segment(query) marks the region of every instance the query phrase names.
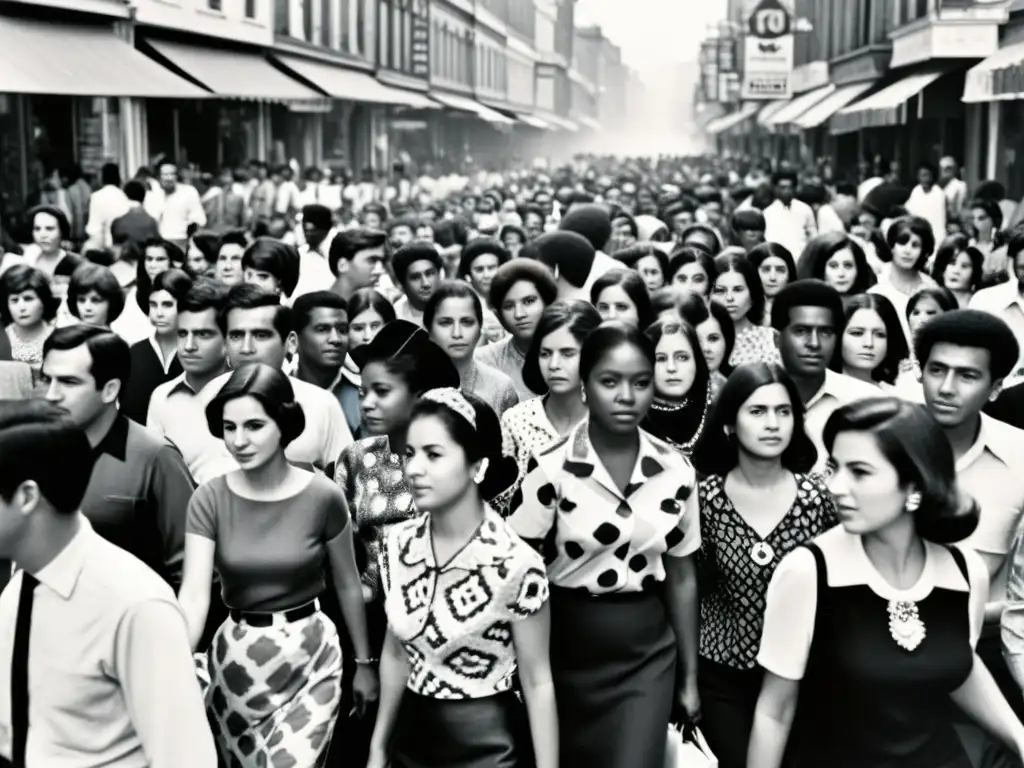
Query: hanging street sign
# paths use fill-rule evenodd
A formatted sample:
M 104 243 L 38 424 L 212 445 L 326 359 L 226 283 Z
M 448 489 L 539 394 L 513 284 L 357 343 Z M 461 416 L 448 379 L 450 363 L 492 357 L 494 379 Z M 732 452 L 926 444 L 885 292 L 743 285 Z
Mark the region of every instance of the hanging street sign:
M 794 66 L 794 36 L 792 7 L 786 7 L 781 0 L 757 0 L 748 4 L 749 10 L 746 16 L 743 61 L 742 96 L 743 100 L 771 100 L 788 99 L 793 96 L 792 81 Z

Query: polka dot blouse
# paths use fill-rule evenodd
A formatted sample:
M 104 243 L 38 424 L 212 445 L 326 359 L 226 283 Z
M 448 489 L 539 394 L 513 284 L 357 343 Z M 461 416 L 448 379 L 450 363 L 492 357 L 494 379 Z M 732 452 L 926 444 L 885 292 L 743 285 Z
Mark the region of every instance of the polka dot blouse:
M 684 456 L 666 443 L 641 430 L 639 454 L 625 492 L 619 490 L 591 444 L 586 420 L 563 439 L 532 459 L 521 489 L 521 500 L 508 521 L 525 540 L 544 541 L 550 583 L 565 588 L 584 588 L 595 594 L 647 591 L 666 578 L 662 556 L 681 557 L 695 553 L 700 547 L 699 509 L 695 472 Z

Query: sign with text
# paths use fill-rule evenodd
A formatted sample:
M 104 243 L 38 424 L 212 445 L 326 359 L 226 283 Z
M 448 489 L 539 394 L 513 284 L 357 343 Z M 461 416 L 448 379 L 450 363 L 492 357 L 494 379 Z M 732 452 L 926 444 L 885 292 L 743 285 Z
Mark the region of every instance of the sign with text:
M 742 100 L 769 100 L 788 99 L 792 97 L 792 80 L 794 65 L 793 10 L 778 0 L 759 0 L 749 4 L 749 10 L 746 16 L 743 64 Z

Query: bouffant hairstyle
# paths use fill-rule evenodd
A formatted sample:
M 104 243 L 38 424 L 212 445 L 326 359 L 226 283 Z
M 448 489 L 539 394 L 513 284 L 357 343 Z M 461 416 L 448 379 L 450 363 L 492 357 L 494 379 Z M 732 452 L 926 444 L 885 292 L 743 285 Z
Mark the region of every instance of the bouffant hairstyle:
M 893 398 L 880 397 L 864 399 L 840 407 L 829 418 L 823 431 L 823 443 L 830 454 L 838 435 L 845 432 L 871 433 L 874 437 L 879 450 L 895 469 L 902 488 L 915 490 L 921 497 L 920 505 L 912 513 L 917 533 L 924 539 L 943 545 L 965 540 L 977 527 L 979 516 L 978 504 L 963 504 L 957 489 L 955 464 L 952 449 L 941 428 L 930 415 L 924 406 Z
M 242 259 L 242 268 L 268 273 L 276 279 L 284 295 L 290 297 L 298 284 L 300 272 L 300 257 L 295 247 L 270 237 L 259 237 L 245 249 Z
M 886 235 L 886 241 L 891 251 L 898 244 L 906 244 L 911 236 L 915 235 L 921 240 L 921 252 L 918 260 L 914 268 L 918 270 L 922 270 L 935 249 L 936 244 L 935 237 L 930 224 L 926 219 L 916 216 L 905 216 L 898 219 L 891 224 Z
M 781 365 L 760 362 L 740 365 L 734 370 L 720 390 L 710 412 L 706 426 L 692 456 L 693 464 L 701 474 L 724 476 L 738 465 L 739 457 L 739 440 L 726 435 L 726 428 L 735 428 L 739 409 L 759 388 L 780 383 L 788 393 L 794 417 L 794 428 L 790 442 L 781 455 L 782 465 L 793 473 L 807 473 L 817 461 L 817 449 L 806 433 L 804 425 L 805 411 L 800 395 L 794 383 Z
M 280 430 L 282 450 L 303 433 L 306 425 L 305 415 L 301 406 L 296 400 L 293 387 L 287 376 L 279 370 L 262 363 L 248 363 L 235 370 L 217 395 L 206 408 L 207 425 L 211 434 L 221 440 L 224 436 L 223 409 L 228 402 L 244 397 L 251 397 L 260 402 L 270 419 L 274 421 Z
M 1019 360 L 1020 349 L 1016 336 L 1004 320 L 981 310 L 967 309 L 957 309 L 933 317 L 918 330 L 915 341 L 915 350 L 917 358 L 923 368 L 927 365 L 930 351 L 937 343 L 947 343 L 962 347 L 986 349 L 989 353 L 990 375 L 993 381 L 1001 380 L 1011 373 Z
M 466 279 L 470 274 L 473 263 L 478 257 L 485 255 L 494 255 L 498 261 L 498 267 L 511 260 L 511 255 L 503 243 L 493 238 L 481 237 L 471 241 L 463 248 L 456 276 L 461 279 Z
M 87 262 L 79 265 L 72 275 L 67 294 L 67 305 L 70 312 L 76 317 L 80 317 L 77 305 L 79 299 L 93 290 L 108 302 L 107 321 L 108 325 L 119 317 L 124 308 L 125 298 L 123 291 L 117 279 L 108 267 Z M 147 295 L 147 314 L 148 312 L 148 293 Z
M 856 269 L 856 277 L 847 295 L 864 293 L 877 282 L 877 277 L 869 265 L 863 247 L 845 233 L 829 232 L 814 237 L 809 241 L 800 257 L 797 272 L 800 279 L 810 278 L 824 280 L 827 263 L 841 250 L 850 250 Z
M 562 328 L 566 328 L 573 337 L 581 346 L 589 334 L 601 324 L 602 320 L 596 309 L 588 302 L 577 299 L 557 301 L 546 307 L 540 318 L 529 349 L 526 355 L 523 371 L 523 381 L 530 390 L 541 395 L 546 393 L 548 389 L 540 370 L 539 359 L 541 345 L 546 337 Z
M 404 287 L 408 272 L 412 265 L 420 261 L 428 261 L 440 273 L 443 267 L 443 262 L 440 254 L 434 244 L 423 241 L 413 241 L 397 249 L 392 256 L 391 264 L 397 282 Z
M 971 293 L 980 288 L 983 276 L 984 256 L 976 247 L 970 245 L 970 241 L 965 235 L 957 234 L 944 239 L 938 247 L 931 271 L 931 276 L 940 286 L 945 287 L 945 270 L 956 261 L 961 254 L 966 254 L 971 261 L 971 275 L 968 285 Z
M 638 317 L 638 326 L 642 331 L 652 322 L 654 318 L 649 294 L 643 281 L 637 272 L 627 269 L 613 269 L 600 276 L 592 285 L 590 295 L 592 304 L 596 307 L 600 301 L 602 293 L 607 289 L 614 286 L 619 286 L 624 291 L 636 308 Z
M 50 322 L 55 318 L 61 302 L 53 296 L 49 280 L 39 269 L 25 265 L 15 265 L 4 272 L 0 278 L 0 323 L 6 325 L 13 322 L 9 309 L 9 299 L 25 292 L 34 292 L 42 304 L 43 308 L 43 319 Z
M 873 381 L 893 384 L 899 372 L 900 363 L 909 356 L 909 349 L 899 316 L 889 299 L 879 294 L 859 294 L 850 298 L 845 302 L 844 333 L 852 317 L 860 310 L 867 310 L 876 312 L 886 329 L 886 341 L 887 351 L 883 360 L 872 372 Z M 843 368 L 842 343 L 836 345 L 831 367 L 835 371 L 841 372 Z

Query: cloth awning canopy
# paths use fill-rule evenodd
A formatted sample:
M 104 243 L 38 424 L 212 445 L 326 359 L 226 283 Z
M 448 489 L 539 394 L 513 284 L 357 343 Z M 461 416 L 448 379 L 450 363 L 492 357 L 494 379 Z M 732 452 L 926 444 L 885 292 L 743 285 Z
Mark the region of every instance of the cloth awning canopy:
M 520 122 L 531 127 L 543 130 L 555 130 L 555 127 L 546 122 L 540 118 L 535 116 L 522 113 L 516 113 L 516 116 Z
M 864 99 L 853 103 L 838 112 L 830 121 L 830 131 L 835 135 L 854 132 L 862 128 L 903 125 L 907 121 L 906 109 L 908 101 L 945 74 L 946 70 L 931 69 L 906 76 Z
M 788 105 L 792 100 L 783 99 L 770 102 L 759 111 L 756 118 L 756 124 L 767 127 L 772 124 L 768 121 L 777 113 Z
M 453 109 L 474 114 L 486 122 L 498 125 L 512 125 L 515 121 L 471 98 L 452 94 L 432 92 L 431 97 L 443 105 Z
M 117 37 L 111 24 L 91 25 L 64 22 L 56 23 L 0 16 L 0 93 L 52 94 L 56 95 L 201 99 L 210 96 L 206 91 L 162 66 Z
M 873 87 L 874 82 L 857 83 L 839 87 L 802 114 L 792 120 L 792 124 L 799 129 L 806 130 L 817 128 L 826 122 L 835 114 Z
M 585 115 L 576 115 L 575 120 L 581 125 L 593 131 L 599 131 L 601 127 L 600 123 L 592 117 Z
M 793 99 L 782 109 L 771 117 L 767 125 L 771 127 L 779 127 L 793 123 L 795 119 L 805 113 L 830 95 L 835 91 L 835 86 L 830 84 L 821 88 L 806 92 Z
M 575 133 L 579 131 L 579 127 L 575 122 L 557 115 L 551 114 L 545 114 L 543 119 L 550 124 L 552 124 L 563 130 Z
M 744 122 L 753 116 L 763 105 L 759 102 L 746 102 L 736 111 L 723 116 L 712 121 L 706 126 L 705 131 L 710 134 L 717 135 L 722 133 Z
M 423 95 L 386 85 L 377 80 L 372 74 L 295 56 L 275 54 L 275 59 L 287 69 L 309 82 L 333 98 L 366 103 L 389 104 L 420 109 L 438 109 L 439 105 Z
M 966 75 L 962 101 L 968 103 L 1024 99 L 1024 40 L 1001 49 L 969 70 Z
M 146 39 L 146 43 L 161 56 L 190 77 L 220 97 L 259 101 L 286 102 L 296 101 L 315 102 L 324 100 L 322 94 L 304 85 L 273 66 L 260 53 L 206 47 L 173 42 Z

